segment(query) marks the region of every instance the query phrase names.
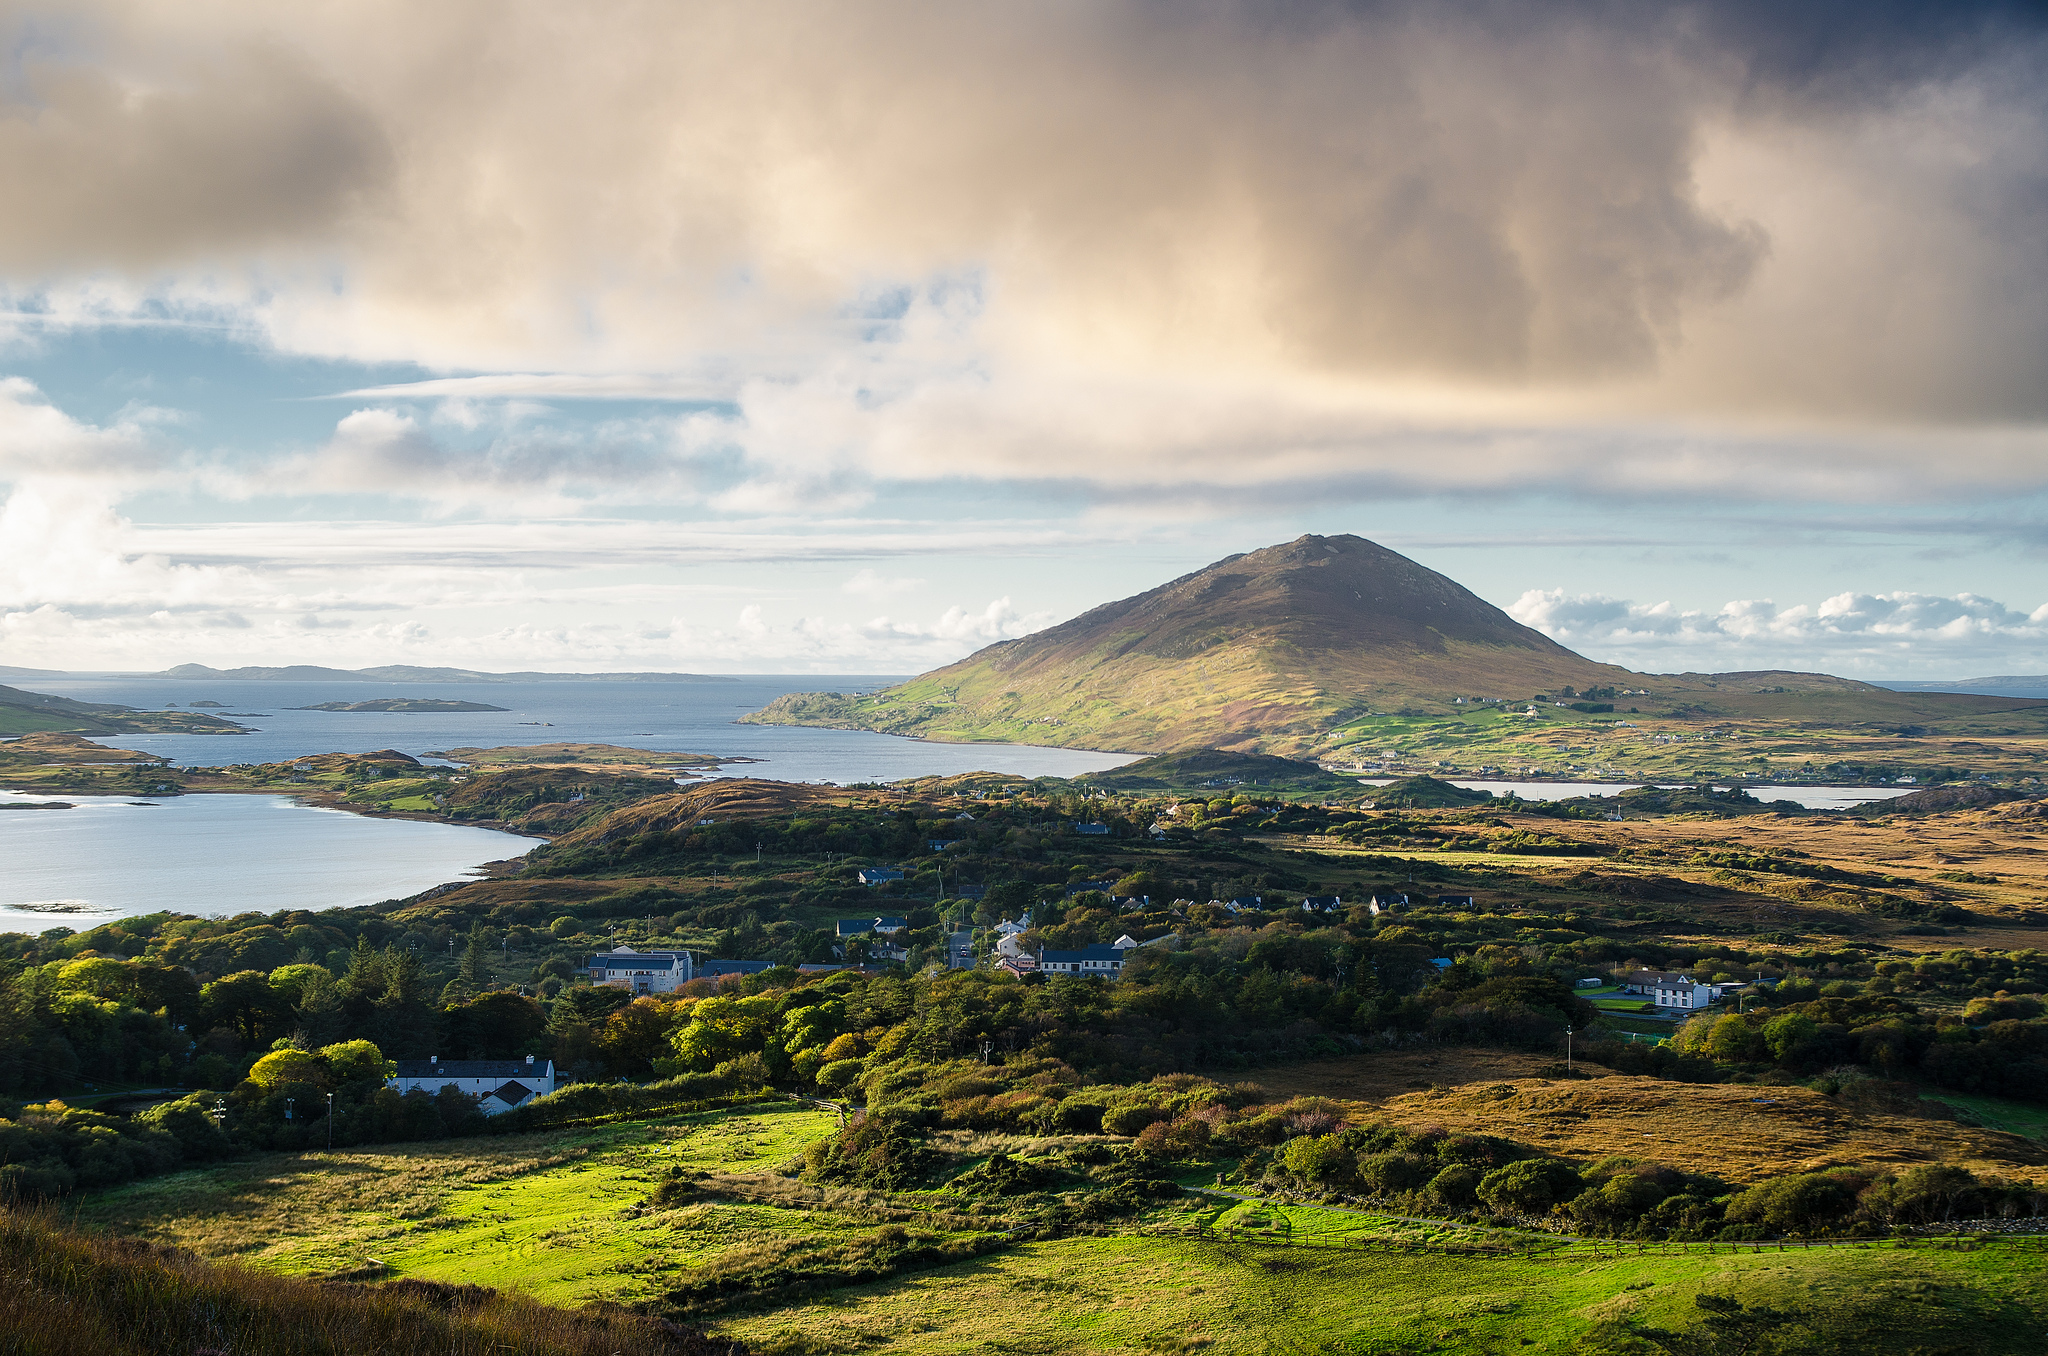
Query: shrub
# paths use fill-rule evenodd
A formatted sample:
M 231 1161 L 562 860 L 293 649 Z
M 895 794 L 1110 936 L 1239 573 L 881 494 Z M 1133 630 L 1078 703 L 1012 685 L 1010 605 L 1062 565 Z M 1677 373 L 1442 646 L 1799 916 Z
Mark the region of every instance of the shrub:
M 1478 1183 L 1475 1195 L 1499 1214 L 1540 1215 L 1548 1212 L 1553 1205 L 1576 1194 L 1580 1184 L 1578 1176 L 1568 1165 L 1551 1160 L 1525 1159 L 1490 1172 Z
M 1360 1159 L 1357 1164 L 1357 1176 L 1368 1191 L 1378 1195 L 1392 1195 L 1414 1189 L 1431 1180 L 1434 1163 L 1417 1154 L 1395 1152 L 1376 1154 Z
M 1123 1136 L 1136 1136 L 1148 1126 L 1166 1118 L 1167 1113 L 1160 1109 L 1149 1105 L 1124 1105 L 1112 1108 L 1101 1116 L 1101 1129 L 1108 1134 Z
M 1848 1178 L 1824 1172 L 1783 1177 L 1757 1184 L 1735 1195 L 1729 1202 L 1726 1216 L 1731 1224 L 1757 1226 L 1768 1233 L 1801 1235 L 1824 1232 L 1843 1223 L 1855 1206 L 1859 1184 Z
M 1338 1136 L 1305 1136 L 1291 1140 L 1281 1152 L 1280 1159 L 1287 1170 L 1303 1180 L 1324 1184 L 1333 1184 L 1351 1176 L 1355 1159 Z
M 1477 1200 L 1476 1189 L 1484 1175 L 1479 1169 L 1462 1164 L 1455 1164 L 1437 1173 L 1428 1183 L 1428 1192 L 1446 1206 L 1456 1209 L 1470 1208 Z

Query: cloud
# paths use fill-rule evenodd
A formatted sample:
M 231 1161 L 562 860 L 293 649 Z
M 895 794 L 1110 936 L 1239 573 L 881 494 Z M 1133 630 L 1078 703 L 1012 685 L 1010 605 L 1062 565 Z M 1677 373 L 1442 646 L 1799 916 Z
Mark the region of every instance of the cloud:
M 1937 671 L 1951 677 L 1973 664 L 2048 664 L 2048 603 L 2026 613 L 1969 592 L 1946 597 L 1903 591 L 1880 594 L 1843 592 L 1814 605 L 1780 607 L 1770 600 L 1733 600 L 1714 612 L 1681 609 L 1668 602 L 1647 605 L 1598 594 L 1567 595 L 1563 590 L 1529 590 L 1507 609 L 1516 619 L 1594 657 L 1635 664 L 1685 665 L 1706 669 L 1824 664 L 1888 677 Z
M 795 476 L 738 492 L 736 506 L 856 496 L 832 476 L 1072 476 L 1113 486 L 1309 486 L 1320 476 L 1359 494 L 1496 483 L 1601 491 L 1910 495 L 1958 470 L 1974 484 L 2040 458 L 2048 394 L 2048 268 L 2036 246 L 2048 160 L 2044 30 L 2019 7 L 1962 5 L 1819 34 L 1800 7 L 1482 4 L 961 6 L 897 0 L 851 9 L 793 2 L 623 9 L 583 23 L 541 4 L 346 5 L 66 6 L 61 24 L 19 10 L 23 74 L 0 126 L 0 182 L 55 186 L 0 222 L 0 269 L 25 303 L 81 317 L 131 309 L 228 317 L 291 352 L 424 364 L 450 374 L 374 397 L 696 399 L 752 389 L 719 436 Z
M 925 586 L 926 580 L 916 578 L 886 577 L 871 568 L 863 568 L 841 585 L 841 592 L 870 597 L 882 597 L 916 590 Z

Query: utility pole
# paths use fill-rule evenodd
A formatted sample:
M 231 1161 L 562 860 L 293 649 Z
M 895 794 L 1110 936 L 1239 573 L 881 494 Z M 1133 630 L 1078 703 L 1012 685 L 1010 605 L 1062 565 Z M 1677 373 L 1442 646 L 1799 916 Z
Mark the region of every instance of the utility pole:
M 326 1093 L 327 1111 L 328 1149 L 331 1153 L 333 1146 L 333 1092 Z
M 1566 1027 L 1567 1043 L 1567 1063 L 1568 1073 L 1572 1070 L 1572 1039 L 1574 1027 L 1568 1023 Z

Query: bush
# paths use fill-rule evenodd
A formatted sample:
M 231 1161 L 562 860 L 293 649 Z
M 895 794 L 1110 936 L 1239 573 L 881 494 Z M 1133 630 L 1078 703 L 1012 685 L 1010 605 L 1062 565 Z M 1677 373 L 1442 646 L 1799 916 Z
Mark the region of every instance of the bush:
M 1468 1209 L 1477 1202 L 1476 1189 L 1484 1175 L 1479 1169 L 1461 1164 L 1455 1164 L 1440 1171 L 1428 1184 L 1428 1192 L 1446 1206 L 1455 1209 Z
M 1101 1116 L 1101 1128 L 1105 1133 L 1122 1136 L 1137 1136 L 1149 1125 L 1167 1118 L 1167 1113 L 1160 1108 L 1142 1104 L 1113 1107 Z
M 1824 1232 L 1844 1222 L 1855 1207 L 1860 1183 L 1849 1178 L 1823 1172 L 1783 1177 L 1760 1183 L 1735 1195 L 1729 1203 L 1726 1216 L 1731 1224 L 1756 1226 L 1771 1234 L 1807 1235 Z
M 1577 1173 L 1568 1165 L 1553 1160 L 1525 1159 L 1494 1170 L 1481 1179 L 1474 1194 L 1497 1213 L 1530 1216 L 1546 1214 L 1556 1204 L 1577 1194 L 1580 1184 Z

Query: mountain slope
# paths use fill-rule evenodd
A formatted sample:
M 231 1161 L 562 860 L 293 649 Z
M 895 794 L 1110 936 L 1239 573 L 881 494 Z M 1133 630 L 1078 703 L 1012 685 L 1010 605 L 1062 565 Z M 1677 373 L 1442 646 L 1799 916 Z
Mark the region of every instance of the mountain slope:
M 1316 749 L 1333 725 L 1368 710 L 1447 702 L 1459 695 L 1528 699 L 1533 693 L 1627 685 L 1636 675 L 1568 651 L 1445 577 L 1363 538 L 1311 536 L 1222 561 L 1142 594 L 1104 605 L 1038 634 L 990 646 L 967 659 L 872 695 L 794 694 L 748 719 L 762 722 L 845 726 L 952 740 L 1003 740 L 1123 750 L 1176 751 L 1203 748 L 1292 752 Z

